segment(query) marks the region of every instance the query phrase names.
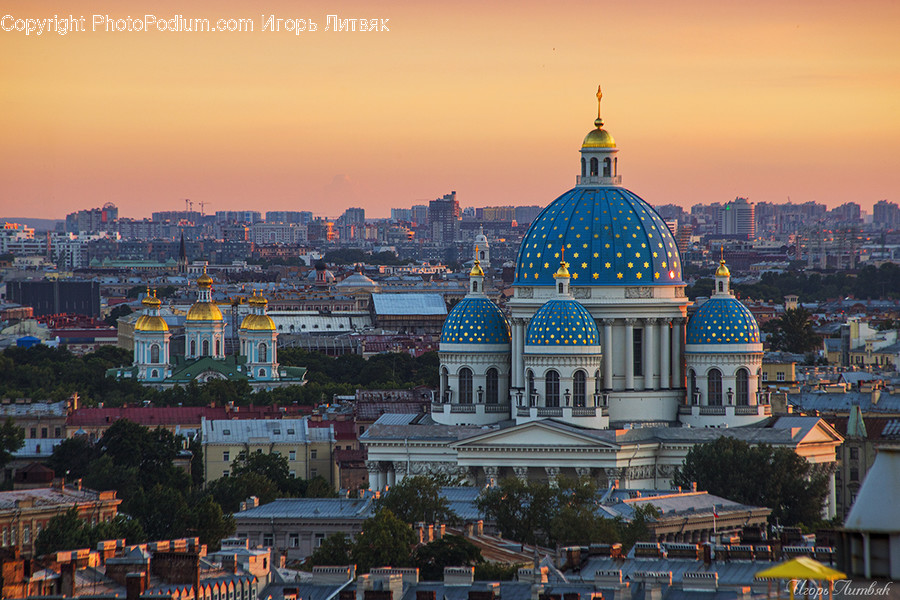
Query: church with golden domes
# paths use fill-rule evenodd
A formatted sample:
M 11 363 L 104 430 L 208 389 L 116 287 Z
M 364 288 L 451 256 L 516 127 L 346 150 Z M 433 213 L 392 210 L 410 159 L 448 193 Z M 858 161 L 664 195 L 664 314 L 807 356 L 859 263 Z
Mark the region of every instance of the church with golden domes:
M 250 312 L 242 320 L 238 331 L 239 353 L 235 355 L 225 355 L 225 321 L 222 313 L 212 296 L 213 279 L 205 271 L 197 280 L 197 299 L 188 311 L 185 320 L 185 355 L 173 356 L 170 352 L 170 333 L 167 323 L 160 315 L 160 300 L 149 290 L 142 301 L 143 313 L 135 323 L 134 340 L 134 362 L 131 368 L 111 369 L 107 375 L 122 379 L 133 378 L 146 385 L 163 388 L 189 384 L 192 380 L 201 383 L 216 379 L 236 381 L 245 380 L 255 390 L 305 384 L 306 369 L 301 367 L 284 367 L 277 362 L 277 334 L 275 324 L 267 312 L 267 300 L 255 291 L 247 302 Z
M 826 470 L 831 468 L 840 436 L 826 423 L 815 417 L 775 417 L 759 386 L 763 350 L 755 317 L 731 293 L 729 272 L 723 260 L 716 272 L 714 293 L 689 319 L 681 259 L 674 237 L 656 210 L 639 196 L 621 186 L 616 142 L 605 128 L 599 113 L 582 143 L 575 186 L 548 205 L 533 222 L 522 240 L 515 266 L 514 292 L 504 313 L 484 293 L 483 249 L 487 239 L 478 239 L 467 297 L 457 303 L 446 319 L 440 340 L 440 388 L 428 414 L 384 416 L 360 438 L 367 447 L 371 486 L 389 485 L 410 474 L 439 471 L 479 484 L 505 476 L 551 480 L 560 475 L 593 477 L 602 485 L 617 479 L 627 486 L 668 489 L 673 471 L 692 446 L 726 434 L 756 443 L 788 446 Z

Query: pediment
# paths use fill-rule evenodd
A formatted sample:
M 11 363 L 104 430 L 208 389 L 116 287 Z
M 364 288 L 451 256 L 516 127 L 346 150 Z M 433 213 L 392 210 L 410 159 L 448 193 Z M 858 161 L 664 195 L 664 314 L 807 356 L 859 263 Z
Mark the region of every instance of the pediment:
M 542 420 L 522 424 L 481 434 L 455 442 L 452 446 L 459 450 L 490 447 L 504 448 L 509 447 L 574 447 L 619 449 L 619 445 L 613 442 L 602 439 L 588 431 L 583 431 L 560 424 L 550 420 Z

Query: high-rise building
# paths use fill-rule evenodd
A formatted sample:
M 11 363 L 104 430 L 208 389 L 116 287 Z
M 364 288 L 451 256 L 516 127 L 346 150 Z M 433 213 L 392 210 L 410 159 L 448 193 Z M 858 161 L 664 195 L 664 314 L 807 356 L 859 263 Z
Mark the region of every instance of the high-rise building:
M 878 229 L 891 229 L 900 225 L 900 207 L 895 203 L 889 202 L 886 200 L 881 200 L 873 206 L 873 222 Z
M 447 243 L 456 241 L 459 237 L 460 208 L 456 196 L 456 192 L 452 191 L 441 198 L 431 201 L 428 207 L 428 215 L 431 240 L 436 243 Z
M 395 208 L 391 208 L 391 221 L 396 222 L 407 222 L 412 221 L 412 209 Z
M 721 212 L 721 218 L 719 221 L 719 233 L 726 235 L 739 236 L 744 239 L 753 240 L 756 236 L 756 225 L 754 209 L 754 205 L 745 198 L 738 197 L 732 202 L 725 204 Z
M 427 225 L 429 221 L 428 220 L 428 205 L 415 205 L 411 207 L 412 218 L 411 221 L 419 225 Z

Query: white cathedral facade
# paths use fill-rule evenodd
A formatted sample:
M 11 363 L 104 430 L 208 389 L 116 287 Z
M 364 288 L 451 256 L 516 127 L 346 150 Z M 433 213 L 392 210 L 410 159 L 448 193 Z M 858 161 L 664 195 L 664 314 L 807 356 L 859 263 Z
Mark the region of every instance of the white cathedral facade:
M 440 392 L 427 415 L 389 415 L 376 422 L 360 439 L 367 447 L 371 487 L 390 485 L 409 474 L 447 472 L 480 484 L 506 475 L 552 480 L 561 474 L 596 477 L 603 484 L 619 479 L 623 485 L 668 489 L 672 473 L 692 446 L 726 434 L 753 442 L 787 446 L 830 472 L 841 437 L 825 422 L 813 417 L 771 417 L 771 407 L 758 389 L 763 350 L 755 317 L 731 293 L 729 272 L 723 259 L 716 271 L 714 294 L 687 319 L 688 307 L 678 248 L 671 232 L 652 206 L 622 186 L 615 143 L 598 114 L 594 127 L 583 140 L 576 186 L 549 204 L 532 223 L 519 249 L 508 318 L 485 294 L 483 263 L 489 263 L 489 243 L 484 236 L 477 237 L 468 295 L 452 309 L 443 327 L 440 345 Z

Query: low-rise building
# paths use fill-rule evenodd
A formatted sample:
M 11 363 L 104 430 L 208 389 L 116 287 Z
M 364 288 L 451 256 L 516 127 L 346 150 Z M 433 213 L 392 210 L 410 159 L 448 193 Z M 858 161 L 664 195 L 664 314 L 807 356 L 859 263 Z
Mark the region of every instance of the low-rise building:
M 116 516 L 121 500 L 116 498 L 116 491 L 97 491 L 82 489 L 80 483 L 74 487 L 63 486 L 0 492 L 0 548 L 6 550 L 16 548 L 22 557 L 29 558 L 34 555 L 36 539 L 52 518 L 76 507 L 79 517 L 91 526 L 112 520 Z
M 286 458 L 291 476 L 307 479 L 322 476 L 334 487 L 338 480 L 333 454 L 337 445 L 333 427 L 309 427 L 309 418 L 270 420 L 266 419 L 226 420 L 210 420 L 203 417 L 201 425 L 201 435 L 203 450 L 204 471 L 207 482 L 230 475 L 232 462 L 242 454 L 259 453 L 276 454 Z

